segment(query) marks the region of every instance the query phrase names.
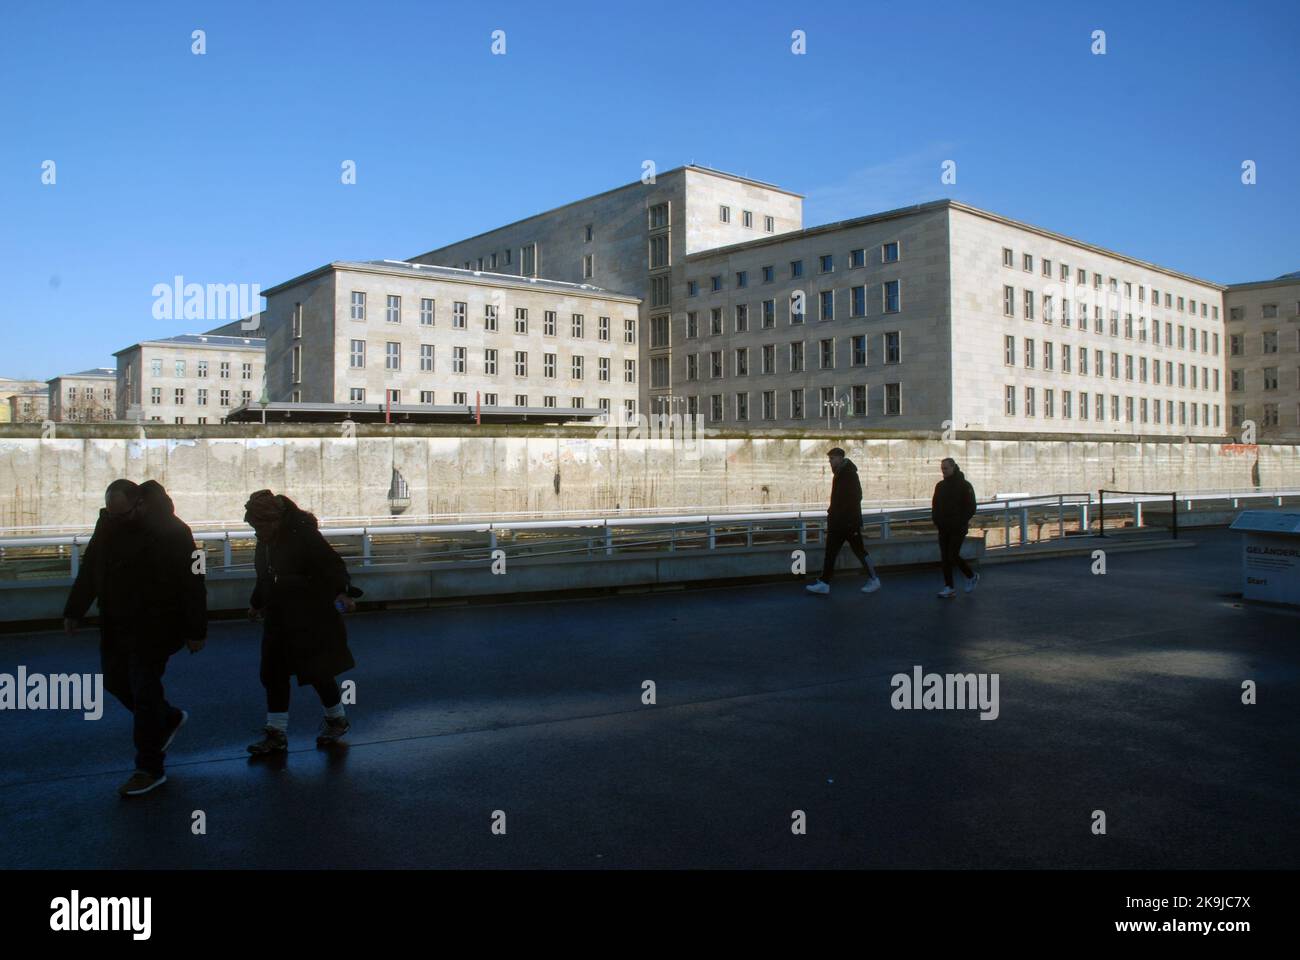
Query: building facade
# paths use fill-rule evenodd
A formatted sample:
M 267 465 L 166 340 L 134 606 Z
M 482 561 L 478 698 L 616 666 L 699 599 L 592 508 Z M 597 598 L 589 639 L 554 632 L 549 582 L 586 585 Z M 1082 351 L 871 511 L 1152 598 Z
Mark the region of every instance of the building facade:
M 1229 426 L 1235 434 L 1243 433 L 1248 422 L 1253 425 L 1257 439 L 1300 439 L 1300 271 L 1273 280 L 1229 285 L 1225 293 L 1228 344 L 1227 359 Z
M 267 384 L 271 400 L 305 403 L 471 405 L 637 412 L 641 374 L 638 354 L 640 299 L 590 285 L 396 261 L 335 262 L 266 290 L 262 319 L 267 338 Z
M 950 416 L 956 428 L 1017 432 L 1205 436 L 1226 435 L 1223 286 L 957 203 L 947 201 L 951 282 L 950 351 L 954 382 Z
M 412 262 L 498 271 L 509 274 L 591 283 L 642 298 L 639 361 L 648 374 L 641 381 L 640 404 L 647 413 L 682 411 L 679 398 L 674 397 L 670 371 L 672 352 L 668 329 L 674 314 L 673 290 L 681 284 L 688 255 L 744 241 L 755 241 L 802 228 L 802 197 L 766 183 L 702 167 L 685 165 L 655 176 L 652 182 L 637 182 L 578 201 L 412 258 Z
M 17 423 L 41 423 L 49 419 L 49 396 L 46 388 L 9 394 L 5 404 L 8 422 Z
M 767 184 L 704 168 L 684 167 L 419 255 L 412 262 L 495 266 L 515 274 L 597 279 L 642 296 L 641 399 L 648 412 L 690 412 L 715 425 L 744 429 L 811 425 L 819 421 L 884 429 L 979 430 L 1002 432 L 1221 436 L 1227 431 L 1223 286 L 946 199 L 805 230 L 801 197 Z
M 101 422 L 115 419 L 117 415 L 116 398 L 116 369 L 104 367 L 92 369 L 73 374 L 68 374 L 48 380 L 49 419 L 59 422 Z
M 163 339 L 143 341 L 116 352 L 117 417 L 121 420 L 200 424 L 220 424 L 231 410 L 261 398 L 265 365 L 265 341 L 259 338 L 197 334 L 188 334 Z
M 46 385 L 39 381 L 29 381 L 0 378 L 0 423 L 11 422 L 13 415 L 13 408 L 9 401 L 11 397 L 20 394 L 27 394 L 46 389 Z M 18 409 L 23 409 L 20 402 Z

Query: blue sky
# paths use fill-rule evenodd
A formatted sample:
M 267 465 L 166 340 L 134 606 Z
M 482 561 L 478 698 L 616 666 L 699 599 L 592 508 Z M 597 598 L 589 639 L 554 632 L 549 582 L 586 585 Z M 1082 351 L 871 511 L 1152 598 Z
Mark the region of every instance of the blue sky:
M 112 362 L 111 352 L 147 336 L 171 335 L 203 324 L 154 320 L 152 288 L 178 274 L 198 283 L 276 283 L 334 259 L 401 258 L 638 178 L 646 158 L 663 170 L 691 161 L 762 179 L 804 194 L 806 226 L 947 196 L 1214 281 L 1239 283 L 1300 269 L 1295 223 L 1300 209 L 1300 4 L 1222 3 L 631 4 L 251 3 L 70 3 L 9 1 L 0 42 L 0 271 L 5 349 L 0 376 L 42 378 Z M 506 56 L 490 55 L 491 32 L 506 31 Z M 807 31 L 807 55 L 789 52 L 794 29 Z M 1241 185 L 1241 161 L 1257 163 L 1257 185 Z M 357 184 L 339 183 L 343 160 L 357 162 Z M 940 164 L 957 162 L 957 184 L 940 184 Z M 194 29 L 206 31 L 207 54 L 190 53 Z M 1090 34 L 1105 30 L 1107 54 L 1092 55 Z M 56 161 L 57 184 L 40 183 L 45 160 Z

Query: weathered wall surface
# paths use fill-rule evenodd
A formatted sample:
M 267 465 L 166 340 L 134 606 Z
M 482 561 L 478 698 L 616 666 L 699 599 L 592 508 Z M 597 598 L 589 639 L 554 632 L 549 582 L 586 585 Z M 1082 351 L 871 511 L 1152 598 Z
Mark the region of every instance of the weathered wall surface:
M 265 486 L 286 494 L 324 518 L 389 516 L 388 493 L 394 465 L 410 484 L 409 515 L 663 508 L 712 509 L 826 501 L 831 480 L 824 451 L 839 444 L 858 465 L 867 503 L 928 497 L 939 475 L 938 462 L 943 456 L 955 456 L 983 500 L 999 493 L 1062 493 L 1095 491 L 1100 487 L 1155 491 L 1300 486 L 1300 445 L 1267 445 L 1245 448 L 1209 442 L 1030 440 L 857 439 L 843 436 L 699 440 L 696 459 L 667 440 L 605 438 L 557 435 L 361 436 L 354 438 L 307 436 L 41 439 L 0 435 L 0 527 L 33 526 L 83 527 L 92 524 L 105 487 L 116 477 L 160 480 L 187 521 L 240 521 L 247 493 Z

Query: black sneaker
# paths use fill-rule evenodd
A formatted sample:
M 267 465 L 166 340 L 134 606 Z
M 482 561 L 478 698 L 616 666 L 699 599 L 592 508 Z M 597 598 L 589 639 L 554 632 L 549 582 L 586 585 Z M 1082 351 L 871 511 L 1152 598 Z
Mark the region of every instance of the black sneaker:
M 123 797 L 137 796 L 147 793 L 166 782 L 166 774 L 153 774 L 147 771 L 136 770 L 128 780 L 118 788 L 119 795 Z
M 350 723 L 346 717 L 333 718 L 324 717 L 316 741 L 318 747 L 334 744 L 350 730 Z
M 169 748 L 180 729 L 188 719 L 188 712 L 181 709 L 178 713 L 175 723 L 169 727 L 162 748 L 164 752 Z
M 282 753 L 287 752 L 287 736 L 285 732 L 273 727 L 267 726 L 264 730 L 264 739 L 247 747 L 248 752 L 255 756 L 260 756 L 275 753 Z

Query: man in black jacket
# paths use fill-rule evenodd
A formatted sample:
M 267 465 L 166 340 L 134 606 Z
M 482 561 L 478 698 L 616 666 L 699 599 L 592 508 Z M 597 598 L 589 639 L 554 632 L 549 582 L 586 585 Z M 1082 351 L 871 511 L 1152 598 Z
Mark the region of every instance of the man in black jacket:
M 970 594 L 981 579 L 960 556 L 960 549 L 968 531 L 969 522 L 976 511 L 976 500 L 973 488 L 952 458 L 945 458 L 941 463 L 942 480 L 936 485 L 932 500 L 932 521 L 937 528 L 945 587 L 937 596 L 947 599 L 955 596 L 952 571 L 955 564 L 967 580 L 965 591 Z
M 203 648 L 206 636 L 206 592 L 203 574 L 196 571 L 193 537 L 189 528 L 173 514 L 172 503 L 161 486 L 152 480 L 141 486 L 127 480 L 116 480 L 108 487 L 101 512 L 64 610 L 65 631 L 71 635 L 96 599 L 100 613 L 101 661 L 105 686 L 134 716 L 135 772 L 118 790 L 123 797 L 147 793 L 166 781 L 163 755 L 189 714 L 167 703 L 162 681 L 168 658 L 186 644 L 193 653 Z
M 836 447 L 827 453 L 833 477 L 831 500 L 828 512 L 822 577 L 805 588 L 812 594 L 828 594 L 836 560 L 842 546 L 846 541 L 868 574 L 868 580 L 861 591 L 865 593 L 875 592 L 881 585 L 872 565 L 861 536 L 861 507 L 862 491 L 855 464 L 846 458 L 843 449 Z

